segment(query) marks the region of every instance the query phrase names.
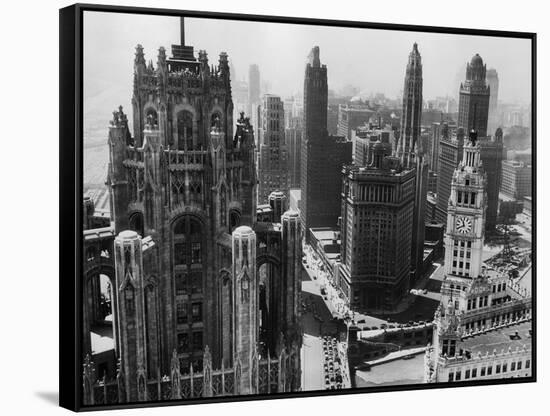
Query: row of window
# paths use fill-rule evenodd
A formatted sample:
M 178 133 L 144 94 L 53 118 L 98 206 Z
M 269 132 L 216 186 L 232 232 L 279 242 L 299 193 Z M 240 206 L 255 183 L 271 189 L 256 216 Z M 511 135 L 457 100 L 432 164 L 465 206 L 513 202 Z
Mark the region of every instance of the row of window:
M 493 366 L 491 365 L 489 366 L 481 366 L 479 373 L 479 377 L 490 376 L 493 374 Z M 464 380 L 472 379 L 478 377 L 478 368 L 471 369 L 465 370 L 464 375 Z M 459 381 L 462 379 L 462 370 L 457 370 L 459 371 L 449 373 L 448 378 L 448 382 Z M 508 363 L 504 363 L 502 364 L 497 364 L 495 367 L 495 374 L 499 374 L 508 372 Z M 523 366 L 523 361 L 519 360 L 521 361 L 513 362 L 510 365 L 510 371 L 520 371 Z M 531 364 L 529 358 L 525 362 L 525 369 L 529 369 Z
M 176 307 L 177 324 L 186 324 L 190 322 L 196 323 L 202 321 L 202 302 L 185 303 L 181 301 L 178 301 Z
M 485 295 L 487 296 L 470 299 L 468 299 L 467 304 L 467 310 L 471 310 L 474 309 L 488 306 L 488 295 Z

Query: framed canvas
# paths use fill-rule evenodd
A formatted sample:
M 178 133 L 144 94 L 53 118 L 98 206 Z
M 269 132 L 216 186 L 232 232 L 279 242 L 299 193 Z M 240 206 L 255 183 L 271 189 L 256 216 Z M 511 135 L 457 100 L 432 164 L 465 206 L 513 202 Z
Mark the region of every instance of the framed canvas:
M 81 410 L 152 406 L 526 382 L 536 381 L 536 220 L 535 170 L 536 132 L 536 34 L 528 33 L 95 5 L 75 5 L 60 10 L 60 403 L 65 408 Z

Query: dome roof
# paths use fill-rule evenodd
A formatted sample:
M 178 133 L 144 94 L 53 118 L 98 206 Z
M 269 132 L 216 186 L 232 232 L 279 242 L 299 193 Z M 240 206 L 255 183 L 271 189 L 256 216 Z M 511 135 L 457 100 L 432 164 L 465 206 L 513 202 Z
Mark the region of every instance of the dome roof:
M 472 58 L 471 61 L 471 66 L 483 66 L 483 61 L 480 55 L 476 53 Z

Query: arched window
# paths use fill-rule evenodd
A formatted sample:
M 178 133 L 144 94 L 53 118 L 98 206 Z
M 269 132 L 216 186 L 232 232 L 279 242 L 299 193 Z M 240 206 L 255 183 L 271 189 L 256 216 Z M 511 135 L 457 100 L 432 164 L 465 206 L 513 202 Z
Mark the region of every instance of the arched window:
M 132 214 L 131 215 L 129 219 L 129 228 L 134 231 L 138 233 L 139 235 L 143 237 L 144 235 L 144 227 L 143 214 L 140 212 L 136 212 Z
M 215 112 L 211 115 L 210 126 L 211 130 L 213 130 L 220 131 L 222 126 L 222 118 L 220 113 L 219 112 Z
M 193 116 L 191 112 L 187 111 L 180 111 L 177 116 L 177 133 L 178 141 L 177 145 L 179 150 L 193 150 Z
M 146 111 L 145 116 L 145 121 L 144 119 L 145 124 L 159 125 L 158 124 L 158 116 L 157 111 L 153 108 L 149 107 Z

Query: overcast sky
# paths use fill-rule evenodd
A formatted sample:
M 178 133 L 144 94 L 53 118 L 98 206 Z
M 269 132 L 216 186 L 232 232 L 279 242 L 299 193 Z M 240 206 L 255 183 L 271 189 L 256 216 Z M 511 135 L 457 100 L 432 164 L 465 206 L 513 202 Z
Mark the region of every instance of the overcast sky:
M 423 64 L 423 97 L 428 99 L 447 94 L 457 97 L 458 82 L 464 78 L 465 65 L 475 53 L 479 53 L 489 68 L 496 68 L 500 79 L 499 100 L 530 103 L 531 73 L 530 41 L 525 39 L 498 38 L 366 29 L 341 28 L 287 24 L 197 19 L 187 18 L 186 23 L 186 44 L 208 51 L 210 63 L 216 63 L 221 50 L 227 52 L 234 66 L 238 79 L 247 79 L 249 64 L 259 64 L 261 79 L 270 81 L 272 93 L 285 96 L 302 90 L 306 58 L 312 47 L 317 44 L 321 50 L 321 62 L 328 66 L 329 89 L 337 90 L 347 84 L 356 85 L 363 93 L 381 92 L 392 98 L 402 91 L 406 62 L 413 43 L 417 41 Z M 138 43 L 143 45 L 147 62 L 151 58 L 156 65 L 158 48 L 163 45 L 170 56 L 170 45 L 179 42 L 179 18 L 131 14 L 85 12 L 84 25 L 84 99 L 98 104 L 106 100 L 116 99 L 107 110 L 107 115 L 118 104 L 129 105 L 131 94 L 134 50 Z

